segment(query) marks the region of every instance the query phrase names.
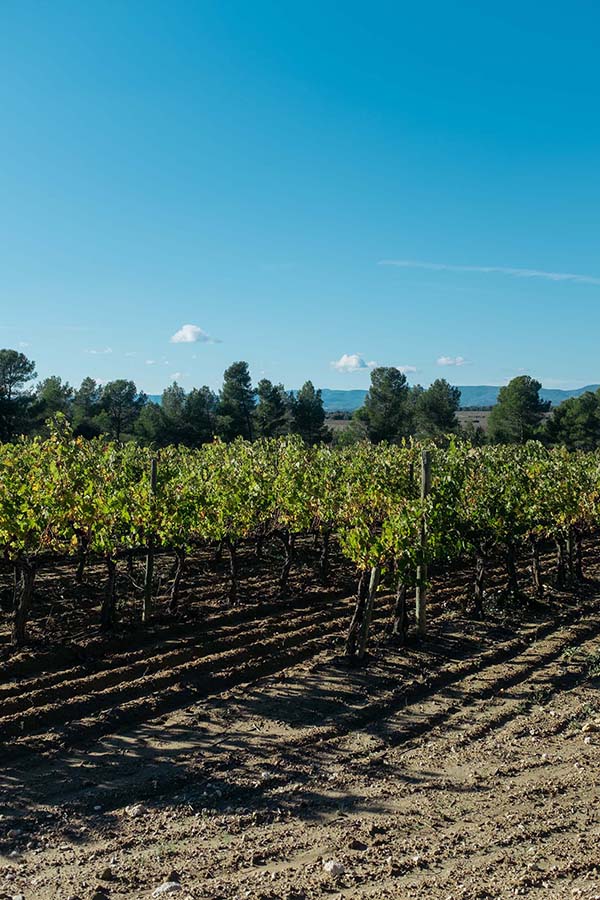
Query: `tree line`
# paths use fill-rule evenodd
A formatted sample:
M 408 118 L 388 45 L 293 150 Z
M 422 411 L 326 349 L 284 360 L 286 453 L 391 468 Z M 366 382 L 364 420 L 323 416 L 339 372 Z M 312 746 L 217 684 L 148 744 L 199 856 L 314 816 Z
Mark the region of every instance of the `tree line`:
M 48 420 L 60 413 L 71 423 L 75 435 L 90 438 L 104 434 L 117 441 L 135 440 L 142 444 L 160 447 L 177 444 L 193 447 L 207 443 L 218 437 L 227 442 L 239 437 L 252 441 L 256 438 L 298 434 L 309 444 L 330 440 L 331 435 L 326 426 L 321 392 L 309 380 L 296 392 L 287 392 L 282 385 L 263 379 L 253 386 L 248 364 L 242 361 L 234 363 L 226 369 L 219 393 L 205 386 L 187 392 L 175 382 L 163 391 L 160 403 L 154 402 L 130 380 L 118 379 L 102 384 L 87 376 L 76 389 L 55 374 L 30 387 L 36 377 L 35 363 L 16 350 L 4 349 L 0 351 L 0 440 L 6 442 L 20 435 L 46 434 Z
M 328 426 L 321 393 L 309 380 L 295 393 L 264 378 L 254 387 L 247 362 L 235 362 L 225 370 L 221 389 L 217 393 L 207 386 L 186 391 L 175 382 L 163 391 L 160 403 L 152 402 L 131 380 L 119 379 L 102 384 L 87 376 L 77 389 L 54 374 L 32 386 L 36 376 L 35 363 L 20 351 L 0 349 L 0 441 L 10 441 L 21 435 L 46 434 L 48 420 L 60 412 L 71 423 L 74 434 L 89 438 L 104 434 L 117 441 L 134 440 L 144 445 L 162 447 L 174 444 L 197 447 L 217 437 L 227 442 L 239 437 L 249 440 L 299 434 L 309 445 L 327 441 L 342 446 L 365 440 L 398 444 L 408 437 L 439 438 L 455 432 L 475 443 L 523 443 L 531 439 L 576 450 L 592 450 L 600 446 L 600 391 L 567 400 L 550 412 L 550 403 L 540 400 L 541 383 L 523 374 L 500 389 L 498 401 L 489 414 L 487 433 L 471 424 L 461 429 L 457 415 L 460 404 L 460 390 L 439 378 L 428 388 L 409 385 L 405 375 L 394 367 L 376 367 L 371 374 L 371 383 L 363 406 L 354 413 L 348 426 L 333 432 Z

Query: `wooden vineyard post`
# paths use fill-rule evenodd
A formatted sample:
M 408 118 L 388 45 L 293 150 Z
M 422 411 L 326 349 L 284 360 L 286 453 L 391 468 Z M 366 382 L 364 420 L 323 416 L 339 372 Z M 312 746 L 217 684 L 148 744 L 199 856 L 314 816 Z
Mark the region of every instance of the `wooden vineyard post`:
M 419 543 L 420 549 L 420 562 L 417 568 L 416 603 L 416 622 L 419 635 L 425 635 L 427 624 L 426 608 L 427 600 L 427 566 L 425 558 L 426 546 L 426 520 L 424 514 L 421 523 Z M 425 500 L 430 491 L 431 483 L 431 455 L 429 450 L 422 450 L 421 499 Z
M 145 623 L 149 620 L 152 609 L 152 591 L 154 567 L 154 542 L 150 536 L 148 543 L 146 562 L 144 586 L 144 595 L 142 611 L 142 622 Z M 150 492 L 152 498 L 156 494 L 157 482 L 157 459 L 151 459 L 150 482 Z
M 374 566 L 371 570 L 368 595 L 361 627 L 358 655 L 359 660 L 365 659 L 366 649 L 375 596 L 379 582 L 381 573 L 379 566 Z

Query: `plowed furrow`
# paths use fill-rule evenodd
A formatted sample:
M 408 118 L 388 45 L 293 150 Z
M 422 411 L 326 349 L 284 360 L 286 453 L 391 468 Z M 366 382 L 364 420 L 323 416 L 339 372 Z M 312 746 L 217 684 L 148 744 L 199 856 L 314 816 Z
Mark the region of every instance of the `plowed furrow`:
M 210 615 L 196 627 L 195 633 L 190 634 L 191 623 L 169 625 L 167 632 L 155 634 L 141 631 L 133 637 L 129 635 L 116 635 L 110 637 L 110 656 L 101 656 L 105 649 L 99 644 L 88 649 L 85 661 L 81 661 L 82 652 L 76 648 L 70 648 L 71 657 L 65 666 L 65 655 L 69 650 L 62 649 L 59 654 L 47 652 L 37 658 L 41 673 L 37 667 L 35 673 L 25 675 L 22 668 L 29 669 L 32 660 L 10 662 L 0 667 L 0 710 L 6 699 L 113 668 L 117 668 L 155 654 L 157 645 L 177 642 L 177 648 L 196 646 L 199 642 L 210 643 L 214 635 L 244 633 L 240 627 L 247 624 L 252 628 L 290 617 L 308 617 L 313 612 L 347 601 L 347 594 L 334 590 L 317 601 L 311 597 L 289 601 L 271 602 L 255 606 L 230 608 Z
M 348 609 L 347 603 L 339 603 L 307 613 L 275 617 L 257 622 L 248 631 L 236 626 L 223 628 L 220 635 L 198 637 L 172 649 L 151 655 L 146 651 L 119 655 L 111 660 L 111 664 L 97 672 L 91 673 L 83 668 L 71 670 L 72 674 L 64 674 L 59 684 L 21 690 L 19 695 L 0 699 L 0 707 L 3 718 L 13 713 L 42 707 L 85 694 L 134 681 L 143 676 L 155 674 L 168 668 L 175 668 L 194 660 L 244 646 L 248 647 L 266 639 L 274 630 L 283 635 L 311 625 L 326 622 Z
M 4 741 L 25 734 L 39 734 L 50 727 L 61 727 L 66 723 L 108 710 L 115 712 L 117 708 L 140 701 L 140 714 L 146 706 L 153 710 L 156 705 L 154 695 L 174 688 L 192 696 L 219 691 L 230 685 L 233 673 L 238 671 L 242 676 L 239 681 L 249 680 L 247 669 L 252 673 L 266 666 L 267 671 L 274 672 L 297 660 L 306 659 L 334 635 L 341 634 L 348 620 L 348 607 L 342 606 L 318 617 L 307 625 L 305 616 L 286 634 L 266 635 L 260 632 L 251 643 L 246 635 L 243 645 L 159 669 L 152 674 L 145 674 L 100 690 L 92 679 L 82 679 L 78 686 L 84 692 L 77 696 L 64 697 L 61 702 L 35 706 L 0 717 L 0 739 Z M 382 605 L 377 616 L 382 617 L 387 614 L 387 607 Z

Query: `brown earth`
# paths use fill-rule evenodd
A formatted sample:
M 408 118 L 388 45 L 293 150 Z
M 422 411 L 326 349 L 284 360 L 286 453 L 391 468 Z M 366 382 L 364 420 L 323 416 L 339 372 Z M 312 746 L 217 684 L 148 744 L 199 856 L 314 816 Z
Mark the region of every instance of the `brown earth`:
M 0 697 L 0 898 L 146 898 L 166 880 L 177 884 L 172 893 L 183 898 L 261 898 L 267 900 L 331 897 L 400 898 L 599 897 L 600 776 L 600 599 L 597 550 L 586 555 L 587 585 L 573 593 L 550 593 L 546 605 L 513 608 L 496 603 L 492 587 L 485 622 L 471 621 L 460 614 L 460 600 L 468 591 L 470 571 L 439 577 L 433 586 L 431 631 L 426 641 L 399 648 L 391 646 L 383 628 L 392 600 L 382 595 L 368 667 L 349 670 L 339 653 L 352 602 L 339 583 L 328 595 L 308 589 L 283 605 L 269 600 L 231 611 L 209 603 L 200 624 L 158 624 L 148 635 L 120 634 L 111 649 L 102 638 L 87 637 L 6 656 Z M 344 868 L 337 875 L 323 868 L 331 860 Z

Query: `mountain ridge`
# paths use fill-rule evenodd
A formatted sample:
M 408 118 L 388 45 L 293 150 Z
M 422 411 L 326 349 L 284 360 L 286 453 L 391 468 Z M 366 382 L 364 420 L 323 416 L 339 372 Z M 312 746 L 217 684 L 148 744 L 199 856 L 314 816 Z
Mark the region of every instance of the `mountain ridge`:
M 326 412 L 346 412 L 351 413 L 363 405 L 367 389 L 338 389 L 321 388 L 324 408 Z M 461 392 L 461 399 L 460 408 L 479 407 L 489 407 L 496 404 L 500 386 L 482 385 L 469 385 L 467 386 L 457 386 Z M 540 389 L 540 399 L 552 402 L 552 406 L 557 406 L 571 397 L 577 397 L 588 391 L 594 392 L 599 389 L 600 385 L 596 384 L 570 390 L 544 388 Z M 148 399 L 154 402 L 160 403 L 161 395 L 148 395 Z
M 322 392 L 324 407 L 327 412 L 342 411 L 352 412 L 363 405 L 367 390 L 335 390 L 324 388 Z M 479 407 L 489 407 L 495 405 L 501 386 L 481 385 L 459 386 L 458 387 L 461 392 L 460 408 Z M 577 397 L 588 391 L 594 392 L 599 389 L 600 385 L 596 384 L 570 390 L 544 388 L 540 389 L 540 399 L 552 402 L 552 406 L 557 406 L 569 398 Z

